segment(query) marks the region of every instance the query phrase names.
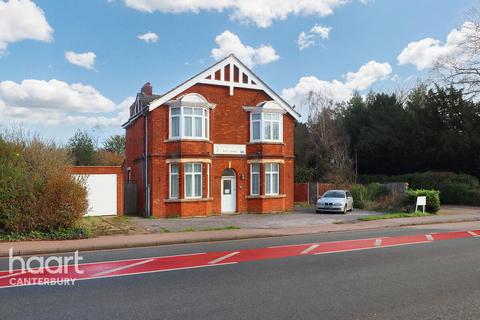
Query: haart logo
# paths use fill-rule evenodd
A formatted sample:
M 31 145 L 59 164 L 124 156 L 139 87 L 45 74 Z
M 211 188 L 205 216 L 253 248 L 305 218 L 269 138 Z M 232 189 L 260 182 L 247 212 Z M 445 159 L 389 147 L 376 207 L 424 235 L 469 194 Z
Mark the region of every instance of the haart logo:
M 75 251 L 73 255 L 43 257 L 39 256 L 31 256 L 27 258 L 19 256 L 14 256 L 12 247 L 9 251 L 9 270 L 10 284 L 18 286 L 25 285 L 74 285 L 75 281 L 75 277 L 71 277 L 74 275 L 81 275 L 84 271 L 79 269 L 79 262 L 83 260 L 83 257 L 79 255 L 79 250 Z M 61 275 L 65 275 L 65 277 L 61 277 Z

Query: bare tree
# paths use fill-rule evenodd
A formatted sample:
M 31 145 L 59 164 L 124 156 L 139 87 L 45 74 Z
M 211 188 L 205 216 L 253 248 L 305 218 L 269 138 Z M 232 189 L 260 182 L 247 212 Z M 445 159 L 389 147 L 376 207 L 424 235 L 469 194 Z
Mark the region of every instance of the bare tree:
M 463 93 L 468 97 L 478 97 L 480 94 L 480 11 L 477 9 L 473 9 L 468 12 L 466 20 L 462 27 L 462 31 L 460 37 L 462 37 L 457 46 L 450 54 L 441 56 L 436 61 L 432 70 L 434 76 L 447 85 L 451 85 L 457 88 L 463 89 Z
M 336 111 L 337 106 L 332 99 L 321 93 L 317 93 L 311 92 L 308 98 L 309 114 L 307 126 L 309 133 L 309 144 L 315 154 L 317 167 L 323 169 L 325 178 L 330 181 L 336 183 L 344 183 L 351 182 L 353 176 L 352 163 L 349 153 L 349 138 L 340 120 Z

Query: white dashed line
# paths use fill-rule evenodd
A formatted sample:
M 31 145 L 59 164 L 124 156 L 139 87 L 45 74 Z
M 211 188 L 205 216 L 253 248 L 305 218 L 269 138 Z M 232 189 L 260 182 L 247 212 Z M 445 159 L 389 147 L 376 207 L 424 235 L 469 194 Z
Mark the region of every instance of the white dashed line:
M 382 242 L 382 239 L 376 239 L 374 243 L 374 246 L 377 247 L 381 246 Z
M 430 234 L 426 234 L 425 236 L 427 240 L 432 241 L 434 241 L 434 239 L 432 235 Z
M 119 271 L 130 268 L 136 266 L 144 264 L 155 260 L 153 259 L 146 259 L 148 260 L 143 260 L 135 263 L 124 266 L 119 267 L 103 271 L 92 275 L 92 277 L 100 276 Z
M 306 254 L 310 252 L 320 246 L 320 244 L 314 244 L 312 245 L 301 252 L 301 254 Z
M 9 275 L 0 276 L 0 279 L 11 277 L 24 274 L 28 272 L 26 271 L 22 271 L 22 272 L 7 274 Z
M 476 232 L 472 231 L 468 231 L 468 233 L 474 237 L 479 237 L 480 235 L 479 236 Z
M 218 258 L 207 263 L 210 264 L 214 264 L 220 262 L 224 260 L 240 253 L 239 251 L 235 251 L 237 252 L 233 252 Z

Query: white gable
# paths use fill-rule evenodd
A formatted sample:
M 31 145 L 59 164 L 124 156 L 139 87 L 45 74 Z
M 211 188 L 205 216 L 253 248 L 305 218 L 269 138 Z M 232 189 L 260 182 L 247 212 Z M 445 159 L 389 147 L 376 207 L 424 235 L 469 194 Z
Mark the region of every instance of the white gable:
M 158 99 L 151 102 L 148 107 L 150 111 L 168 102 L 176 96 L 194 85 L 198 83 L 217 85 L 229 87 L 230 95 L 234 95 L 235 88 L 245 88 L 264 91 L 271 97 L 287 112 L 291 114 L 297 121 L 301 115 L 293 109 L 293 108 L 271 89 L 237 58 L 233 55 L 230 55 L 222 60 L 175 88 L 171 90 Z

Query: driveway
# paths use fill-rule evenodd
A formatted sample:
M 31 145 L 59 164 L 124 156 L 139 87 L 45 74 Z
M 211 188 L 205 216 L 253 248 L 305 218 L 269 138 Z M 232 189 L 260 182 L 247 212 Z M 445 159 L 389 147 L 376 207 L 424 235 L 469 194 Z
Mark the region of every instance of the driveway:
M 233 227 L 244 229 L 275 229 L 295 227 L 303 227 L 317 225 L 337 223 L 345 221 L 351 221 L 358 220 L 361 216 L 376 215 L 382 215 L 382 213 L 362 210 L 357 209 L 344 215 L 335 213 L 329 214 L 316 214 L 314 208 L 296 208 L 294 212 L 274 214 L 242 214 L 182 219 L 153 219 L 131 218 L 137 225 L 151 232 L 200 230 Z

